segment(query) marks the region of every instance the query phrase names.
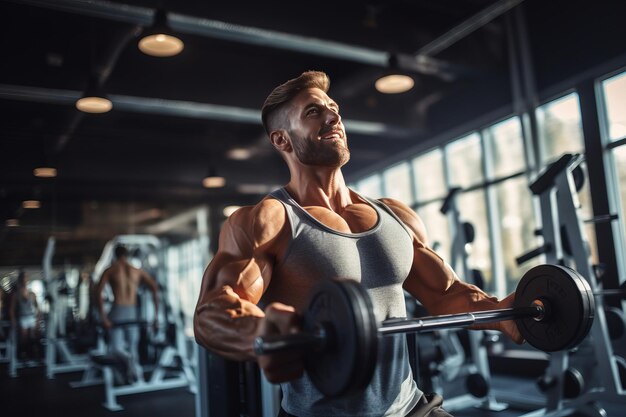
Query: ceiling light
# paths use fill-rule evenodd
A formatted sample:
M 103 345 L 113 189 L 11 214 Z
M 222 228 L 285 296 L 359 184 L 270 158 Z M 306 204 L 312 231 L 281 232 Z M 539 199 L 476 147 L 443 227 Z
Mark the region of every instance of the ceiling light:
M 228 206 L 223 209 L 223 213 L 225 217 L 229 217 L 237 210 L 242 206 L 232 205 L 230 206 Z
M 205 188 L 217 188 L 224 187 L 226 181 L 224 177 L 218 175 L 216 171 L 215 166 L 209 161 L 208 173 L 204 179 L 203 179 L 202 183 Z
M 205 188 L 219 188 L 224 186 L 225 184 L 225 179 L 226 178 L 214 175 L 212 176 L 208 176 L 203 179 L 202 183 Z
M 38 200 L 26 200 L 22 202 L 22 207 L 25 209 L 39 209 L 41 206 L 41 202 Z
M 226 153 L 226 155 L 229 159 L 236 160 L 245 160 L 249 159 L 252 155 L 252 151 L 251 149 L 243 148 L 233 148 Z
M 375 86 L 376 90 L 384 94 L 394 94 L 403 93 L 413 88 L 414 84 L 414 80 L 409 76 L 401 74 L 390 74 L 382 77 L 375 81 Z
M 109 99 L 105 97 L 93 96 L 85 96 L 76 101 L 76 108 L 81 111 L 88 113 L 106 113 L 112 109 L 112 103 Z
M 57 169 L 53 167 L 43 165 L 45 166 L 36 167 L 33 171 L 33 173 L 36 177 L 43 178 L 53 178 L 57 176 Z
M 138 48 L 144 53 L 151 56 L 160 57 L 170 57 L 179 54 L 184 48 L 184 44 L 181 39 L 170 34 L 172 32 L 167 23 L 167 16 L 164 10 L 156 10 L 153 25 L 145 31 L 145 36 L 138 42 Z
M 6 220 L 6 226 L 9 227 L 18 227 L 19 225 L 19 220 L 14 218 L 12 218 Z
M 94 77 L 92 77 L 89 82 L 84 94 L 81 98 L 77 100 L 75 104 L 77 109 L 86 113 L 104 113 L 109 112 L 112 108 L 112 103 L 105 95 L 98 80 Z
M 376 80 L 375 85 L 376 90 L 384 94 L 396 94 L 403 93 L 412 89 L 415 83 L 414 79 L 411 76 L 407 75 L 405 70 L 399 63 L 399 56 L 396 54 L 391 54 L 389 57 L 388 67 L 385 73 L 381 77 Z

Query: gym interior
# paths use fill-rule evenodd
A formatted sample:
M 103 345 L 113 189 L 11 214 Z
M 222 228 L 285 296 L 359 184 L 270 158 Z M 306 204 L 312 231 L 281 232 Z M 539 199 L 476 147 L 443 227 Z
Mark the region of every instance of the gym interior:
M 0 414 L 4 416 L 84 416 L 271 417 L 279 414 L 282 392 L 266 379 L 255 361 L 231 361 L 199 345 L 194 336 L 194 315 L 204 272 L 219 248 L 219 233 L 229 216 L 241 207 L 253 205 L 290 181 L 287 166 L 271 144 L 261 122 L 261 106 L 274 87 L 309 70 L 325 71 L 332 81 L 327 95 L 338 103 L 350 148 L 350 161 L 341 168 L 348 187 L 369 199 L 393 198 L 418 213 L 427 231 L 427 245 L 452 267 L 459 279 L 501 299 L 516 292 L 516 312 L 500 311 L 497 319 L 514 318 L 527 343 L 517 344 L 496 330 L 467 329 L 489 316 L 431 317 L 419 301 L 406 292 L 406 320 L 381 324 L 370 337 L 374 342 L 388 332 L 404 333 L 414 380 L 421 391 L 443 395 L 443 407 L 453 416 L 623 416 L 626 408 L 626 139 L 626 3 L 619 1 L 472 0 L 328 2 L 228 2 L 144 0 L 2 0 L 0 83 L 1 140 L 0 147 Z M 115 262 L 119 246 L 126 248 L 128 264 L 152 277 L 156 286 L 138 285 L 132 300 L 137 318 L 119 325 L 135 329 L 138 372 L 131 379 L 128 363 L 111 353 L 113 336 L 101 318 L 117 297 L 113 284 L 98 286 Z M 371 367 L 373 358 L 362 346 L 341 355 L 355 359 L 352 365 L 328 363 L 323 349 L 341 349 L 333 344 L 311 351 L 306 373 L 323 365 L 333 372 L 315 381 L 322 393 L 341 377 L 351 385 L 358 370 Z M 32 324 L 19 314 L 29 308 Z

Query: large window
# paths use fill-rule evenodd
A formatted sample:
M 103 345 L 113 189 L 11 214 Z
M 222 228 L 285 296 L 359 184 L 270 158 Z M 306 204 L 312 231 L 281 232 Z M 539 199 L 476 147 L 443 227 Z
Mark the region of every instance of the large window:
M 356 187 L 357 191 L 367 197 L 375 199 L 383 197 L 382 192 L 382 183 L 381 176 L 377 174 L 368 177 L 358 182 Z
M 432 248 L 446 261 L 450 262 L 451 237 L 448 218 L 440 210 L 448 190 L 444 174 L 443 151 L 437 148 L 412 159 L 413 182 L 415 189 L 417 212 L 424 223 L 428 234 L 428 245 Z
M 491 150 L 490 167 L 490 177 L 494 179 L 508 176 L 525 170 L 526 166 L 525 159 L 524 146 L 519 118 L 511 118 L 492 126 L 485 131 L 485 137 L 489 144 Z
M 413 199 L 411 183 L 410 165 L 405 162 L 392 167 L 384 171 L 383 176 L 384 186 L 386 197 L 392 198 L 401 201 L 408 205 L 413 204 Z
M 614 142 L 626 139 L 626 72 L 603 81 L 602 86 L 604 117 L 605 130 L 608 142 Z M 620 207 L 616 207 L 620 215 L 622 227 L 626 228 L 626 189 L 626 147 L 621 143 L 615 143 L 616 147 L 612 148 L 611 155 L 615 175 L 614 182 L 618 196 L 616 203 Z M 622 234 L 626 237 L 626 229 L 622 229 Z
M 626 137 L 626 73 L 622 73 L 603 82 L 603 90 L 605 101 L 606 119 L 608 123 L 608 132 L 609 140 L 615 141 Z
M 416 211 L 424 223 L 427 232 L 428 246 L 435 250 L 447 263 L 451 262 L 450 256 L 451 244 L 451 235 L 447 216 L 440 212 L 441 202 L 435 201 L 418 207 Z
M 578 95 L 572 92 L 571 94 L 538 107 L 536 111 L 539 128 L 539 132 L 541 159 L 541 163 L 545 164 L 556 159 L 564 153 L 584 153 L 584 141 L 582 131 L 582 126 Z
M 514 291 L 521 276 L 533 263 L 518 266 L 515 260 L 518 256 L 535 247 L 536 243 L 534 232 L 536 226 L 532 203 L 532 198 L 525 175 L 518 175 L 489 187 L 492 197 L 492 236 L 499 242 L 501 250 L 493 254 L 500 259 L 503 270 L 497 272 L 503 275 L 505 281 L 500 284 L 505 288 L 497 288 L 502 295 Z M 484 131 L 488 158 L 487 164 L 489 180 L 494 181 L 525 172 L 526 168 L 526 159 L 521 126 L 519 118 L 515 117 L 503 121 L 492 126 Z
M 505 293 L 514 291 L 520 278 L 526 270 L 542 261 L 537 258 L 518 267 L 515 258 L 535 248 L 537 245 L 534 233 L 536 228 L 531 197 L 528 187 L 528 183 L 525 176 L 520 176 L 503 182 L 494 186 L 496 209 L 499 214 L 496 218 L 496 226 L 499 232 L 502 250 L 501 254 L 506 282 Z
M 446 146 L 446 153 L 448 165 L 449 181 L 450 185 L 465 188 L 484 182 L 482 163 L 482 152 L 480 140 L 480 136 L 476 133 L 470 135 L 455 141 Z
M 621 208 L 621 218 L 624 219 L 626 215 L 626 210 L 623 209 L 626 207 L 626 146 L 621 146 L 614 149 L 612 153 L 615 166 L 617 173 L 617 183 L 618 183 Z M 626 235 L 626 229 L 622 232 Z M 622 221 L 623 226 L 626 222 Z
M 464 192 L 457 197 L 457 202 L 461 212 L 462 220 L 471 223 L 474 228 L 475 234 L 475 240 L 467 247 L 468 253 L 468 263 L 470 268 L 481 270 L 484 278 L 486 291 L 493 292 L 494 288 L 491 252 L 491 240 L 489 234 L 489 228 L 485 190 L 481 188 L 470 192 Z M 457 274 L 463 272 L 457 266 Z
M 423 202 L 439 198 L 445 197 L 447 193 L 447 187 L 444 174 L 443 153 L 440 149 L 435 149 L 412 160 L 416 197 L 419 202 Z

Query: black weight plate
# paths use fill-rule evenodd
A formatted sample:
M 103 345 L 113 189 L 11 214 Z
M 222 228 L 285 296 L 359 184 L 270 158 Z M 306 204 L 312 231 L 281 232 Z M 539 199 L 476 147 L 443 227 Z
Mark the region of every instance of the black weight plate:
M 584 378 L 581 373 L 577 369 L 573 368 L 568 368 L 563 375 L 563 394 L 564 398 L 572 399 L 580 396 L 584 391 L 585 387 L 585 383 Z
M 320 324 L 326 329 L 328 336 L 328 345 L 323 350 L 311 352 L 305 359 L 305 368 L 314 385 L 326 396 L 337 396 L 363 388 L 369 384 L 376 364 L 377 350 L 377 327 L 370 298 L 366 291 L 359 283 L 349 280 L 325 280 L 320 282 L 312 292 L 308 308 L 304 317 L 304 331 L 314 331 Z
M 468 392 L 472 395 L 477 398 L 483 398 L 487 396 L 489 392 L 489 385 L 487 381 L 480 373 L 469 374 L 466 378 L 466 388 Z
M 547 316 L 541 322 L 531 318 L 520 318 L 516 320 L 519 331 L 529 344 L 542 351 L 549 352 L 571 349 L 579 344 L 587 335 L 593 322 L 595 307 L 595 301 L 591 290 L 586 280 L 575 271 L 563 266 L 546 264 L 531 268 L 522 278 L 517 287 L 514 307 L 524 307 L 531 306 L 534 300 L 544 300 L 549 307 Z

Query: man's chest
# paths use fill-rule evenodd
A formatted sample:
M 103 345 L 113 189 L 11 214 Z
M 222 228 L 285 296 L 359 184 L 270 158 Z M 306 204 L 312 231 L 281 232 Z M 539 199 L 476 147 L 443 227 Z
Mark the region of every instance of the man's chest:
M 361 233 L 371 229 L 375 226 L 378 220 L 378 214 L 373 208 L 365 204 L 351 204 L 340 210 L 335 211 L 321 207 L 304 207 L 307 213 L 324 225 L 329 228 L 342 233 Z

